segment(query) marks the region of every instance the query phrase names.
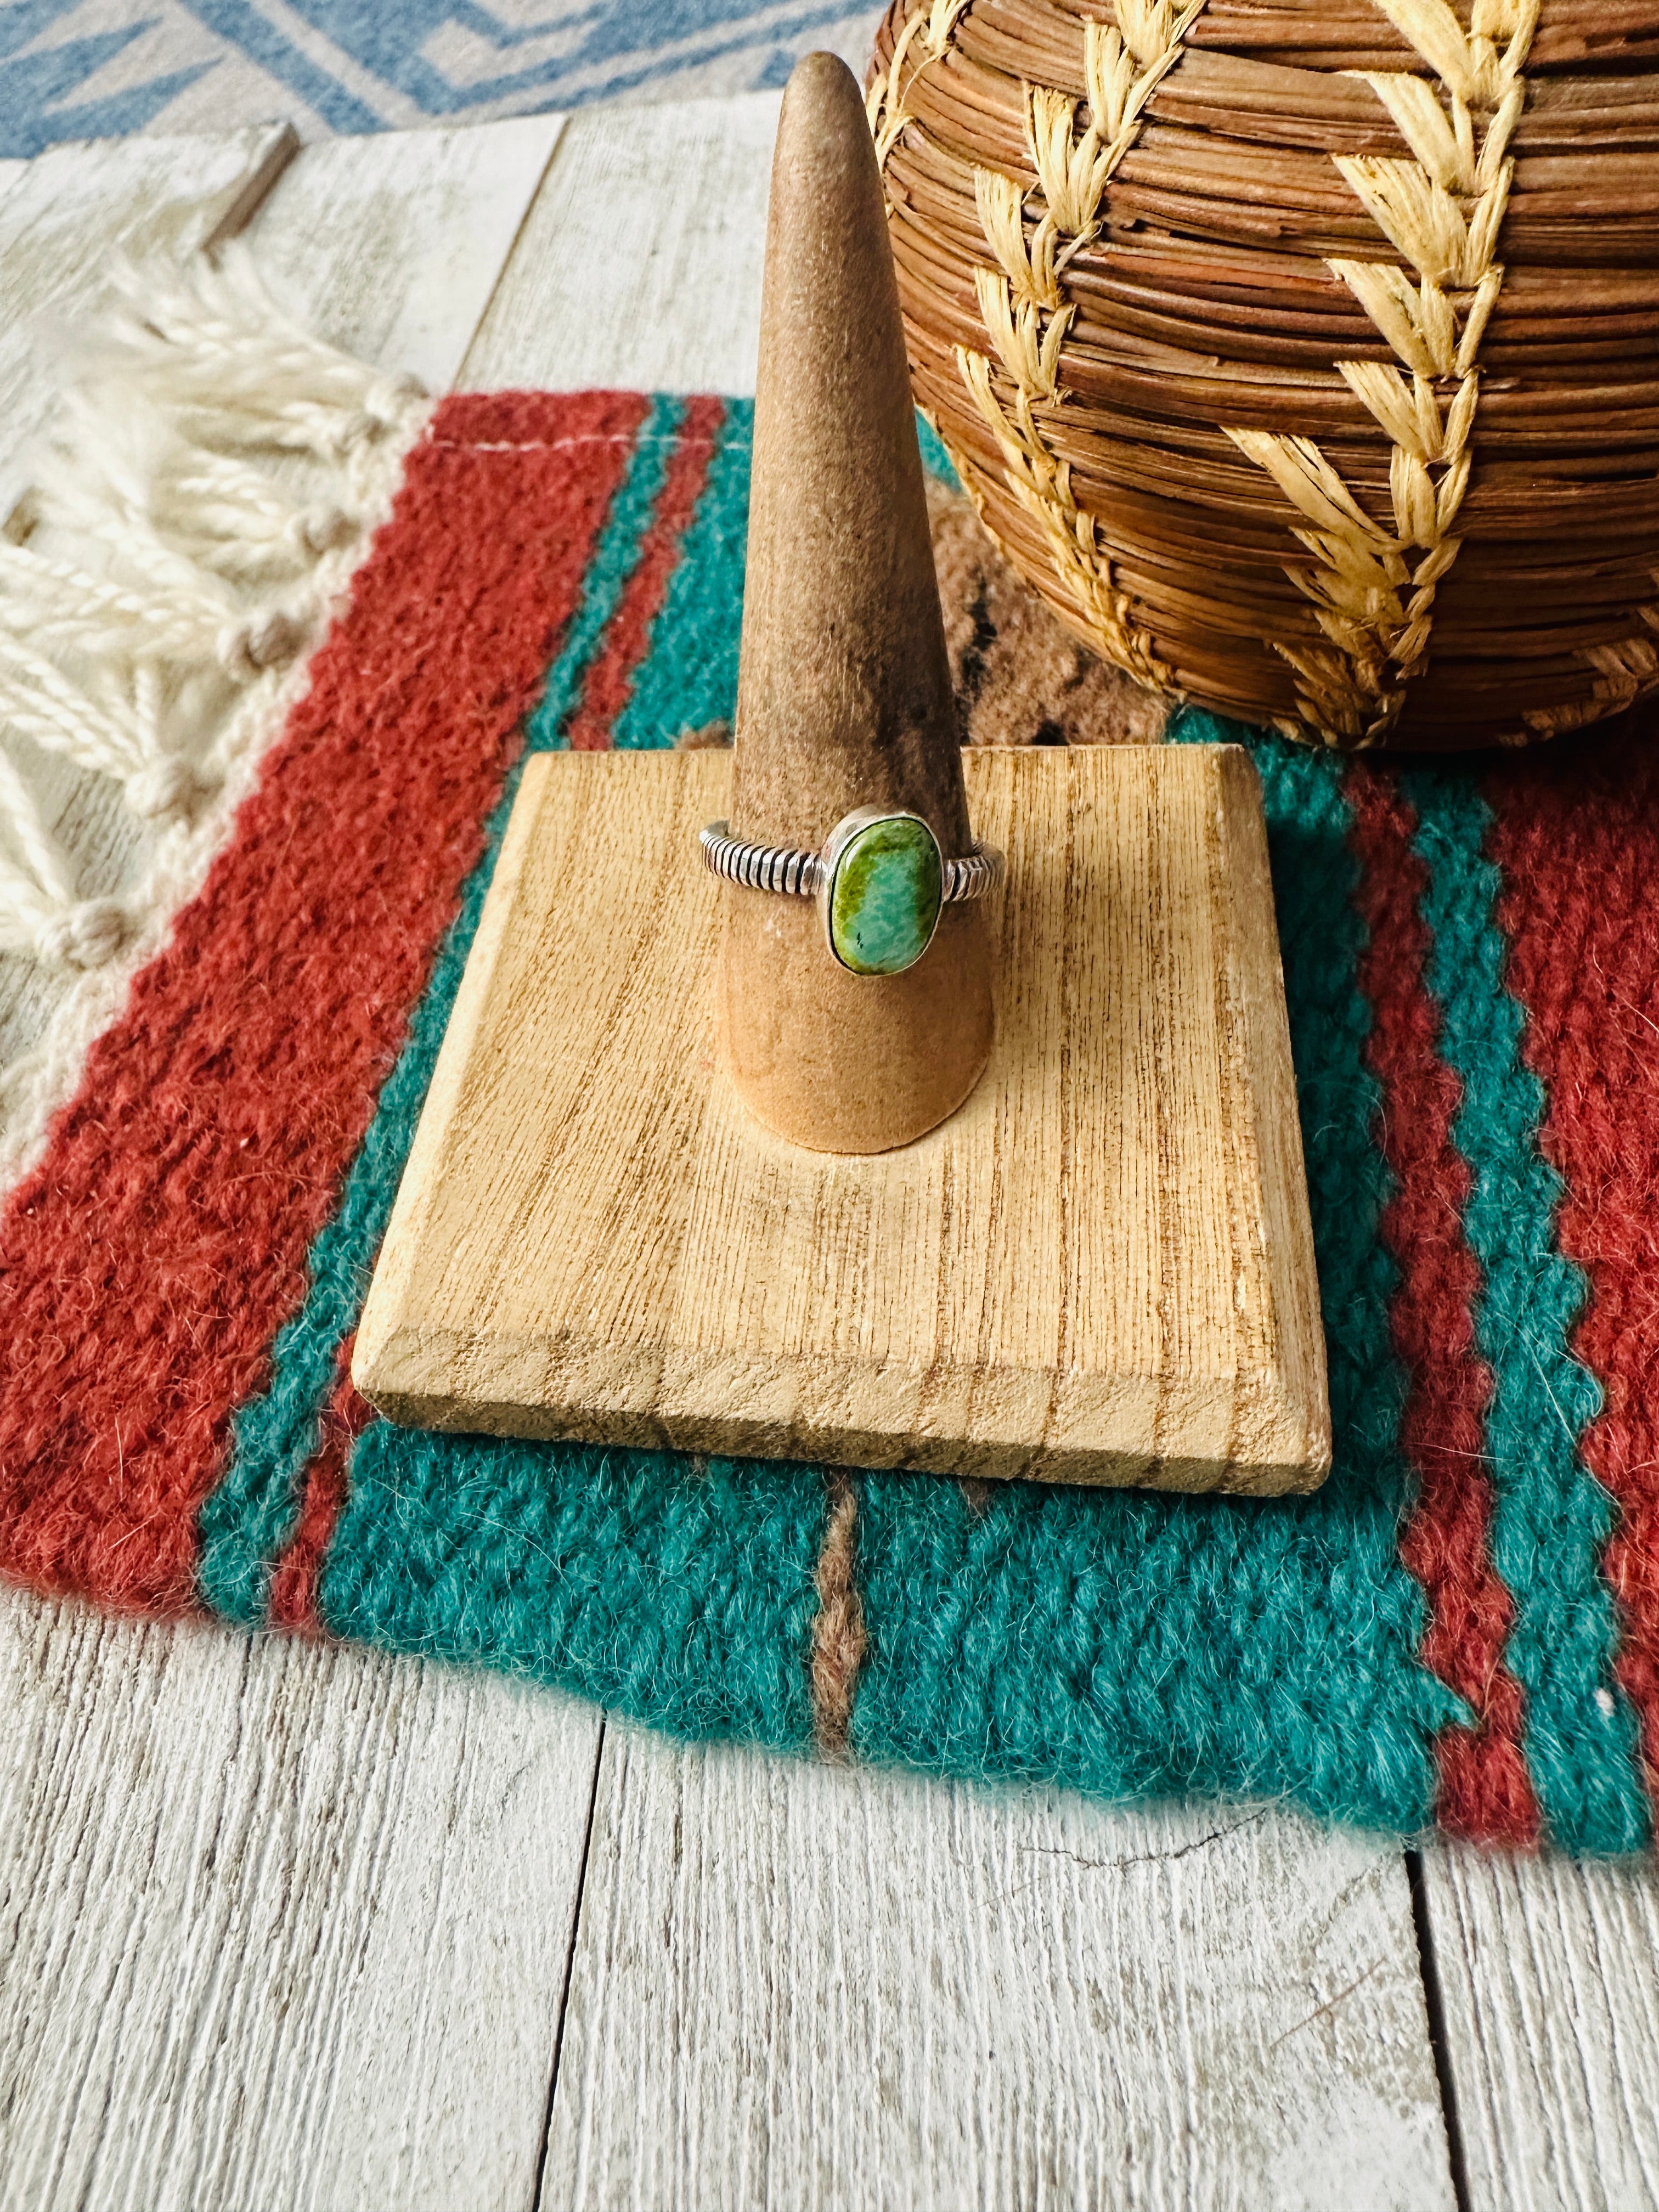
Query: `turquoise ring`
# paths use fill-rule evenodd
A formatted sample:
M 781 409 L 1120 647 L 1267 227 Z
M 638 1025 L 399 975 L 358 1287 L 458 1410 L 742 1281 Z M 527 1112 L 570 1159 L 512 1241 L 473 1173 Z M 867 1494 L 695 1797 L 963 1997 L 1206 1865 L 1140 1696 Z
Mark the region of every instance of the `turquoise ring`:
M 975 842 L 967 856 L 946 859 L 930 824 L 921 815 L 902 809 L 863 807 L 842 818 L 820 853 L 759 845 L 732 836 L 728 822 L 714 822 L 699 833 L 704 863 L 713 873 L 748 889 L 817 900 L 830 951 L 841 966 L 857 975 L 877 976 L 900 974 L 921 959 L 933 940 L 944 905 L 985 896 L 1001 879 L 1005 867 L 1001 853 Z

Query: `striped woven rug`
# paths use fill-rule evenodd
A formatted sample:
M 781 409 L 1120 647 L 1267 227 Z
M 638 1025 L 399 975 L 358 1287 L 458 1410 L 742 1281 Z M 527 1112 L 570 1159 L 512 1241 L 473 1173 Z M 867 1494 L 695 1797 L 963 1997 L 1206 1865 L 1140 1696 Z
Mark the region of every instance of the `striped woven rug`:
M 1631 727 L 1464 770 L 1402 771 L 1249 738 L 1263 777 L 1329 1350 L 1336 1467 L 1316 1497 L 1269 1504 L 1012 1486 L 411 1434 L 374 1419 L 345 1379 L 353 1328 L 527 750 L 668 744 L 732 714 L 737 666 L 750 420 L 740 403 L 605 394 L 466 396 L 439 404 L 408 450 L 398 491 L 208 867 L 66 1077 L 54 1115 L 0 1210 L 0 1567 L 15 1579 L 151 1613 L 185 1610 L 518 1670 L 672 1730 L 975 1776 L 1045 1778 L 1113 1798 L 1196 1790 L 1274 1796 L 1350 1821 L 1599 1852 L 1648 1844 L 1659 1734 L 1659 749 Z M 1027 742 L 1097 733 L 1111 683 L 1048 633 L 943 500 L 941 574 L 971 733 Z M 1189 713 L 1173 741 L 1243 736 Z

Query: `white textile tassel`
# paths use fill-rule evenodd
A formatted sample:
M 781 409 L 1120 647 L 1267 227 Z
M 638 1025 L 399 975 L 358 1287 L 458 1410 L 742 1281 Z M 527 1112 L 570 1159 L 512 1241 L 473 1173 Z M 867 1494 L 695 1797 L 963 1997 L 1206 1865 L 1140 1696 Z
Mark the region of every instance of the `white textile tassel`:
M 27 955 L 50 965 L 91 969 L 100 965 L 118 950 L 129 930 L 126 915 L 118 902 L 108 899 L 79 900 L 68 861 L 40 817 L 35 801 L 9 757 L 0 750 L 0 820 L 9 836 L 0 839 L 0 951 Z
M 0 544 L 0 951 L 86 969 L 109 960 L 136 928 L 134 912 L 115 899 L 79 900 L 72 866 L 51 834 L 9 743 L 20 742 L 115 781 L 130 814 L 162 836 L 185 835 L 222 787 L 260 720 L 238 706 L 246 696 L 267 696 L 316 635 L 327 598 L 386 494 L 389 466 L 417 431 L 426 408 L 418 386 L 366 365 L 309 334 L 269 297 L 245 248 L 231 246 L 216 266 L 201 256 L 179 266 L 115 269 L 116 304 L 100 328 L 98 350 L 62 409 L 52 444 L 38 462 L 30 543 Z

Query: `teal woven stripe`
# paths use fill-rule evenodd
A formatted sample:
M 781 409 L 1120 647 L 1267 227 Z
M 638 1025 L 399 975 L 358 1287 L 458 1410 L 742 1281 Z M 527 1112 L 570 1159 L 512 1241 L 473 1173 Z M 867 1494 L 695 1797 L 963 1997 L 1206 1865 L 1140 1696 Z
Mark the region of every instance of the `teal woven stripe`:
M 924 470 L 950 489 L 960 491 L 962 486 L 949 453 L 938 433 L 924 416 L 918 413 L 917 419 L 918 436 Z
M 744 583 L 753 410 L 750 400 L 732 400 L 697 508 L 652 630 L 649 650 L 635 676 L 631 697 L 616 722 L 611 741 L 617 749 L 649 749 L 672 744 L 680 731 L 735 716 L 740 610 Z
M 732 1737 L 781 1747 L 804 1748 L 811 1740 L 809 1653 L 818 1603 L 814 1578 L 824 1517 L 823 1480 L 818 1470 L 631 1451 L 426 1435 L 376 1421 L 358 1441 L 352 1458 L 348 1502 L 321 1571 L 319 1609 L 331 1633 L 380 1646 L 490 1664 L 570 1690 L 686 1737 Z
M 1495 1494 L 1491 1553 L 1517 1608 L 1505 1658 L 1526 1692 L 1523 1744 L 1537 1796 L 1553 1839 L 1576 1851 L 1632 1850 L 1648 1840 L 1650 1814 L 1638 1767 L 1638 1722 L 1611 1670 L 1619 1622 L 1598 1565 L 1615 1513 L 1612 1500 L 1581 1462 L 1578 1443 L 1601 1405 L 1599 1384 L 1568 1349 L 1587 1291 L 1583 1273 L 1557 1250 L 1553 1225 L 1563 1186 L 1538 1146 L 1545 1101 L 1541 1085 L 1521 1060 L 1524 1011 L 1504 987 L 1507 947 L 1493 917 L 1500 872 L 1483 856 L 1491 815 L 1473 780 L 1461 774 L 1421 773 L 1404 779 L 1420 824 L 1413 845 L 1430 872 L 1423 912 L 1433 939 L 1427 981 L 1443 1008 L 1443 1053 L 1465 1088 L 1453 1134 L 1474 1175 L 1464 1229 L 1486 1278 L 1476 1315 L 1477 1342 L 1495 1377 L 1486 1438 Z
M 1174 732 L 1180 741 L 1249 743 L 1263 782 L 1328 1350 L 1337 1465 L 1324 1490 L 1308 1500 L 1261 1504 L 1007 1486 L 976 1516 L 953 1486 L 873 1476 L 864 1480 L 860 1549 L 869 1653 L 853 1721 L 854 1742 L 863 1755 L 989 1774 L 1052 1776 L 1094 1792 L 1118 1797 L 1206 1788 L 1291 1795 L 1320 1813 L 1410 1831 L 1429 1824 L 1435 1788 L 1433 1733 L 1468 1709 L 1416 1662 L 1425 1616 L 1421 1589 L 1399 1563 L 1395 1535 L 1413 1487 L 1397 1440 L 1406 1382 L 1392 1350 L 1387 1315 L 1395 1273 L 1376 1231 L 1392 1184 L 1371 1134 L 1379 1089 L 1361 1060 L 1370 1020 L 1355 976 L 1364 933 L 1352 901 L 1357 874 L 1338 763 L 1189 713 Z
M 550 673 L 547 688 L 526 725 L 526 747 L 530 752 L 562 749 L 568 743 L 566 725 L 580 697 L 579 676 L 586 670 L 616 609 L 661 489 L 672 446 L 684 413 L 684 401 L 660 395 L 653 397 L 639 433 L 629 470 L 619 490 L 594 562 L 585 581 L 583 599 L 568 635 Z
M 227 1471 L 201 1510 L 198 1589 L 205 1604 L 228 1619 L 252 1625 L 267 1618 L 270 1572 L 298 1518 L 302 1472 L 319 1444 L 322 1412 L 335 1383 L 340 1345 L 356 1322 L 484 898 L 521 769 L 514 768 L 488 827 L 485 850 L 463 890 L 462 904 L 411 1024 L 410 1037 L 382 1094 L 362 1147 L 349 1172 L 338 1210 L 311 1247 L 305 1304 L 276 1338 L 270 1387 L 237 1413 Z M 531 751 L 557 745 L 581 678 L 634 562 L 682 403 L 659 399 L 648 412 L 584 583 L 583 597 L 526 732 Z

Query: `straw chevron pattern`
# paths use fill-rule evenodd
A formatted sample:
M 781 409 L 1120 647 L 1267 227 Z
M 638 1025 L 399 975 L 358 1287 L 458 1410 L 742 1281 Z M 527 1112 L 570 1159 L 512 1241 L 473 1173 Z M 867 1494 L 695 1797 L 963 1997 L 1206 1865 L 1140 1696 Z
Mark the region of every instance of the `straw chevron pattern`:
M 1520 745 L 1589 724 L 1659 689 L 1659 514 L 1646 489 L 1659 465 L 1659 154 L 1651 131 L 1659 14 L 1648 0 L 1608 15 L 1602 0 L 1215 0 L 1196 10 L 1175 0 L 982 0 L 956 15 L 943 50 L 895 49 L 911 16 L 896 0 L 875 40 L 890 222 L 917 394 L 1012 563 L 1077 635 L 1170 696 L 1341 750 Z
M 927 61 L 939 61 L 948 50 L 952 33 L 969 0 L 922 0 L 907 17 L 897 35 L 887 70 L 873 76 L 866 94 L 866 111 L 879 164 L 884 164 L 895 143 L 915 119 L 902 104 L 903 72 L 913 46 L 918 42 Z M 921 64 L 912 64 L 912 76 Z
M 1128 596 L 1115 584 L 1110 560 L 1095 521 L 1080 510 L 1072 493 L 1069 465 L 1055 451 L 1038 412 L 1042 403 L 1059 400 L 1059 355 L 1074 311 L 1061 281 L 1070 260 L 1099 234 L 1107 185 L 1137 138 L 1151 94 L 1180 58 L 1184 36 L 1206 0 L 1123 0 L 1116 25 L 1088 21 L 1083 27 L 1090 120 L 1079 127 L 1079 101 L 1048 87 L 1024 86 L 1024 137 L 1043 205 L 1028 237 L 1026 223 L 1030 186 L 983 167 L 973 177 L 980 222 L 997 264 L 975 270 L 981 319 L 1013 391 L 1012 407 L 1003 403 L 988 356 L 973 347 L 956 349 L 960 375 L 1000 449 L 1006 489 L 1038 529 L 1049 554 L 1054 580 L 1086 635 L 1111 660 L 1146 683 L 1170 682 L 1170 674 L 1133 622 Z M 897 30 L 886 68 L 873 73 L 866 101 L 879 162 L 884 163 L 907 129 L 926 135 L 903 99 L 921 69 L 945 59 L 969 0 L 924 0 Z M 989 527 L 978 470 L 959 459 L 960 474 Z
M 1416 158 L 1334 156 L 1335 165 L 1406 265 L 1343 258 L 1329 261 L 1393 349 L 1399 366 L 1342 360 L 1337 371 L 1391 441 L 1392 529 L 1369 516 L 1314 440 L 1226 425 L 1226 434 L 1270 476 L 1304 520 L 1293 532 L 1315 564 L 1285 571 L 1312 604 L 1328 647 L 1273 641 L 1296 671 L 1302 720 L 1327 744 L 1366 748 L 1386 736 L 1401 716 L 1407 685 L 1428 658 L 1437 589 L 1462 550 L 1455 526 L 1468 489 L 1480 386 L 1479 349 L 1504 280 L 1495 252 L 1515 167 L 1509 146 L 1526 101 L 1524 67 L 1537 28 L 1540 0 L 1480 0 L 1467 34 L 1446 0 L 1375 0 L 1432 70 L 1436 82 L 1404 72 L 1362 74 Z
M 963 381 L 1001 451 L 1007 491 L 1036 524 L 1048 550 L 1054 580 L 1092 643 L 1113 662 L 1145 683 L 1171 686 L 1173 677 L 1133 618 L 1129 595 L 1117 586 L 1100 529 L 1073 495 L 1070 469 L 1045 431 L 1042 404 L 1060 404 L 1060 352 L 1075 312 L 1061 282 L 1068 264 L 1100 234 L 1109 184 L 1137 139 L 1151 96 L 1180 59 L 1186 36 L 1206 0 L 1120 0 L 1117 23 L 1085 22 L 1084 54 L 1090 120 L 1079 128 L 1079 101 L 1048 87 L 1024 85 L 1024 136 L 1043 205 L 1030 236 L 1026 235 L 1028 187 L 994 169 L 976 168 L 974 179 L 979 217 L 998 266 L 975 269 L 975 283 L 981 320 L 1014 392 L 1012 410 L 1000 399 L 990 360 L 976 349 L 958 345 L 956 357 Z M 978 472 L 965 464 L 962 474 L 971 492 L 977 489 Z

